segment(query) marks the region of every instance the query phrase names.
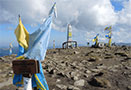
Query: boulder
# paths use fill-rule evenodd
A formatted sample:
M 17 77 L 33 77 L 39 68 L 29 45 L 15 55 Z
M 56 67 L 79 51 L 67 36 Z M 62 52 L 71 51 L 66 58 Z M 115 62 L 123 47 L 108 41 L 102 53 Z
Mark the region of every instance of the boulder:
M 56 84 L 56 88 L 57 87 L 62 90 L 66 90 L 67 88 L 67 86 L 60 84 Z
M 128 85 L 127 90 L 131 90 L 131 86 L 129 86 Z
M 81 80 L 78 80 L 74 82 L 74 86 L 77 86 L 80 87 L 78 86 L 83 87 L 85 84 L 85 80 L 83 79 L 79 79 Z
M 128 55 L 124 52 L 119 52 L 115 53 L 115 55 L 119 55 L 123 57 L 128 57 Z
M 79 88 L 71 85 L 67 87 L 67 90 L 81 90 Z
M 104 88 L 108 87 L 112 87 L 111 86 L 110 82 L 106 79 L 101 77 L 93 77 L 88 83 L 93 86 L 98 87 L 106 87 Z

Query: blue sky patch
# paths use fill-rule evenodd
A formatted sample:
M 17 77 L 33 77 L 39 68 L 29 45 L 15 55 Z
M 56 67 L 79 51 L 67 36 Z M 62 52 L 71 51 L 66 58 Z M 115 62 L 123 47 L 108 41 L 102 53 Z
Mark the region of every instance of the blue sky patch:
M 119 11 L 120 11 L 124 8 L 123 5 L 123 1 L 121 1 L 111 0 L 111 4 L 112 4 L 116 12 Z

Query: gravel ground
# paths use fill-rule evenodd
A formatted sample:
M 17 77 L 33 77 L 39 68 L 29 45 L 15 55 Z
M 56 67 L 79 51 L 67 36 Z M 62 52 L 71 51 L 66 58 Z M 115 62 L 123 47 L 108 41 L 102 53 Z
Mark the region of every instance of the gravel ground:
M 49 86 L 50 90 L 131 90 L 131 47 L 124 46 L 120 47 L 116 46 L 118 47 L 113 47 L 109 48 L 109 47 L 98 48 L 84 47 L 80 47 L 73 49 L 59 49 L 61 48 L 55 49 L 49 49 L 47 52 L 45 60 L 42 63 L 43 68 L 46 79 Z M 8 56 L 0 57 L 0 90 L 14 90 L 17 88 L 12 84 L 12 80 L 11 78 L 13 73 L 12 68 L 11 69 L 12 65 L 11 63 L 13 59 L 14 61 L 16 55 L 10 55 L 12 56 Z M 22 90 L 22 89 L 23 88 L 19 89 Z

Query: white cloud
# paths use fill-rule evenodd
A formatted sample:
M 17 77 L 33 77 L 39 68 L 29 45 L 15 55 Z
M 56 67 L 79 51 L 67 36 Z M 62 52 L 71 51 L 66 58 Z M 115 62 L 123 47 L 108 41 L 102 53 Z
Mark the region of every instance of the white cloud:
M 130 25 L 131 27 L 131 0 L 127 2 L 124 2 L 124 9 L 121 9 L 123 10 L 119 12 L 118 15 L 119 17 L 118 24 Z
M 122 2 L 124 6 L 122 7 L 125 7 L 121 10 L 123 11 L 115 12 L 114 8 L 111 3 L 110 0 L 55 0 L 57 3 L 58 18 L 53 20 L 53 28 L 57 30 L 65 31 L 68 23 L 71 23 L 74 31 L 73 33 L 75 34 L 74 38 L 77 39 L 81 38 L 81 40 L 91 40 L 91 38 L 95 36 L 97 33 L 101 34 L 101 41 L 103 40 L 104 42 L 104 33 L 103 33 L 105 26 L 113 25 L 114 30 L 118 30 L 117 34 L 119 33 L 117 40 L 122 36 L 120 35 L 125 35 L 129 33 L 125 33 L 125 34 L 120 33 L 121 27 L 124 31 L 122 32 L 128 32 L 131 27 L 131 0 L 123 0 L 125 1 L 119 0 L 119 2 Z M 51 0 L 0 0 L 0 24 L 5 23 L 13 23 L 17 24 L 18 22 L 18 14 L 21 14 L 22 19 L 24 24 L 29 24 L 33 26 L 35 26 L 39 23 L 40 24 L 43 20 L 43 19 L 47 17 L 49 9 L 50 9 L 53 4 L 53 1 Z M 126 38 L 121 38 L 124 42 L 128 37 L 124 37 Z M 131 40 L 128 40 L 128 42 L 131 42 Z M 79 35 L 79 38 L 76 37 Z M 115 1 L 117 0 L 113 0 L 111 1 Z
M 42 19 L 43 18 L 45 17 L 47 13 L 45 12 L 48 12 L 48 8 L 47 10 L 48 5 L 45 0 L 25 0 L 27 1 L 21 0 L 0 0 L 0 17 L 3 17 L 0 19 L 0 23 L 15 23 L 13 22 L 17 23 L 18 14 L 20 14 L 24 23 L 32 24 L 33 23 L 40 23 Z

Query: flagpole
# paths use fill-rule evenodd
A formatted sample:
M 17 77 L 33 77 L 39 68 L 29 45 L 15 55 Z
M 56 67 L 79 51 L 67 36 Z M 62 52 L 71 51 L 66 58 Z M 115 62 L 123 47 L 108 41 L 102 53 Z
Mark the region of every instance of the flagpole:
M 111 34 L 112 32 L 110 30 L 109 39 L 109 47 L 111 47 Z
M 55 40 L 53 40 L 53 49 L 55 49 Z

